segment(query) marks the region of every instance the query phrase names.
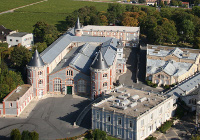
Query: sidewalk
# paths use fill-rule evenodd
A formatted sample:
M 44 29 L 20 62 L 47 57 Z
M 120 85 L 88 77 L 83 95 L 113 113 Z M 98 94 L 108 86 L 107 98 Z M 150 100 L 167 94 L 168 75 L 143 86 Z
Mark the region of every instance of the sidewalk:
M 32 111 L 35 107 L 37 104 L 39 100 L 40 99 L 33 98 L 30 103 L 29 103 L 18 117 L 21 118 L 27 118 Z

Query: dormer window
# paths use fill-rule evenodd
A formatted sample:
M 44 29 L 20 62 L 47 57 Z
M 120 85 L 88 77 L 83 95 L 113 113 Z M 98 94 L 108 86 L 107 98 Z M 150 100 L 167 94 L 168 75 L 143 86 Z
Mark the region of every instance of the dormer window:
M 67 76 L 73 76 L 73 71 L 71 70 L 67 70 Z

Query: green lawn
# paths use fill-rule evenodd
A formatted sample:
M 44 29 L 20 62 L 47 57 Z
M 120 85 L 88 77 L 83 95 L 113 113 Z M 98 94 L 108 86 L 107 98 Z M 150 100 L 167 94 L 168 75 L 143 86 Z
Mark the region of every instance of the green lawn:
M 42 0 L 0 0 L 0 12 L 5 11 L 18 7 L 26 5 L 32 3 L 37 2 Z
M 75 10 L 80 8 L 84 6 L 96 6 L 96 8 L 100 11 L 106 11 L 108 5 L 107 3 L 91 2 L 76 1 L 68 0 L 48 0 L 47 2 L 43 2 L 36 5 L 31 6 L 23 8 L 18 10 L 13 13 L 9 13 L 0 15 L 0 25 L 4 25 L 7 29 L 17 30 L 21 32 L 32 32 L 33 28 L 33 25 L 38 21 L 44 21 L 50 24 L 59 24 L 59 21 L 64 21 L 67 15 Z

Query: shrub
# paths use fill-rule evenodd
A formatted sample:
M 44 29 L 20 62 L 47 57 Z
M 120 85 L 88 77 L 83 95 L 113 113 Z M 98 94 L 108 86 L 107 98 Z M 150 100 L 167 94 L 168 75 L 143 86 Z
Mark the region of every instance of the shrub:
M 11 132 L 10 136 L 11 140 L 20 140 L 21 138 L 21 134 L 19 130 L 17 129 L 13 129 Z
M 33 140 L 39 140 L 39 134 L 37 132 L 33 131 L 34 132 L 30 132 L 29 135 L 30 139 Z
M 158 138 L 151 136 L 150 136 L 145 139 L 146 140 L 156 140 Z
M 28 131 L 23 131 L 22 134 L 21 140 L 31 140 L 29 133 L 31 132 Z
M 163 123 L 159 129 L 160 132 L 165 133 L 166 133 L 167 130 L 173 125 L 173 121 L 172 120 L 168 120 L 170 121 L 166 121 L 164 124 Z
M 164 88 L 165 89 L 169 89 L 171 87 L 169 85 L 165 85 Z

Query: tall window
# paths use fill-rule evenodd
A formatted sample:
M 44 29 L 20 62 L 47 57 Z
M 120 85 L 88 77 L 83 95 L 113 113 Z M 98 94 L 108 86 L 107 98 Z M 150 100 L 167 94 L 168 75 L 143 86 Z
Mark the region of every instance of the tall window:
M 71 70 L 67 70 L 67 76 L 73 76 L 73 71 Z
M 107 125 L 106 128 L 106 132 L 110 132 L 110 125 Z
M 103 87 L 107 87 L 107 82 L 104 82 L 103 85 Z
M 129 128 L 133 128 L 133 121 L 129 121 Z
M 141 120 L 141 127 L 144 126 L 144 120 L 145 119 Z
M 110 122 L 111 120 L 111 116 L 109 115 L 108 114 L 106 119 L 108 119 L 105 121 Z
M 38 86 L 41 87 L 43 84 L 43 80 L 39 80 L 38 82 Z
M 120 118 L 118 118 L 117 124 L 120 125 L 122 124 L 122 119 Z
M 56 92 L 60 92 L 61 90 L 61 80 L 57 78 L 58 79 L 54 79 L 54 91 Z
M 96 119 L 99 120 L 100 118 L 99 112 L 97 110 L 96 115 Z
M 80 92 L 85 93 L 86 91 L 86 84 L 85 80 L 82 79 L 78 81 L 78 92 Z
M 122 131 L 121 128 L 118 128 L 117 131 L 117 135 L 122 135 Z
M 43 75 L 43 71 L 38 71 L 38 76 L 39 76 Z
M 151 115 L 151 120 L 153 120 L 153 112 Z

